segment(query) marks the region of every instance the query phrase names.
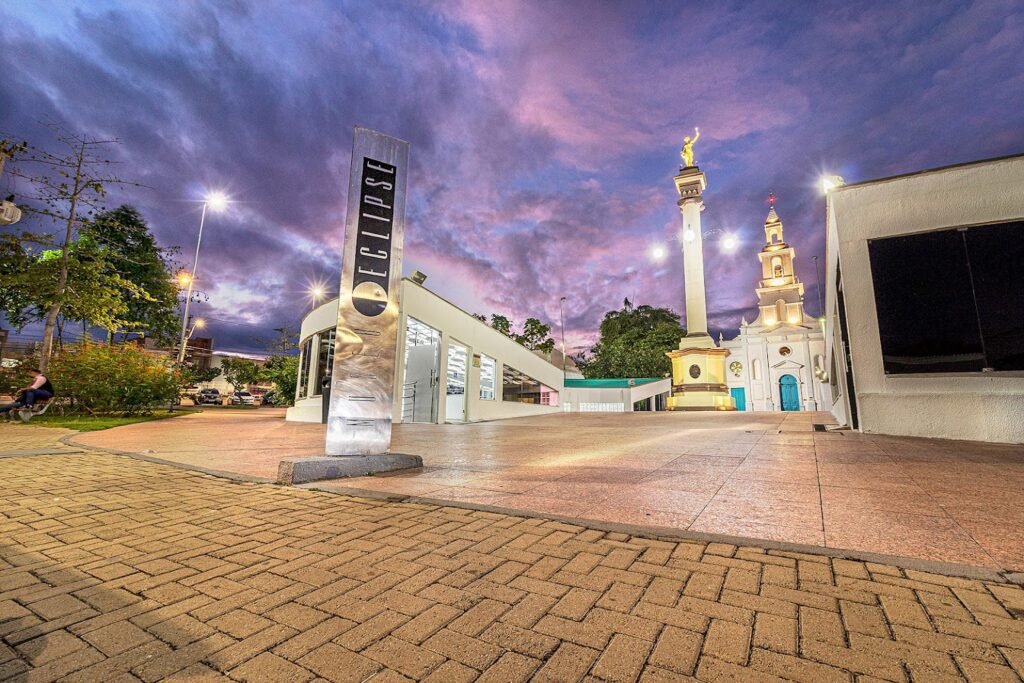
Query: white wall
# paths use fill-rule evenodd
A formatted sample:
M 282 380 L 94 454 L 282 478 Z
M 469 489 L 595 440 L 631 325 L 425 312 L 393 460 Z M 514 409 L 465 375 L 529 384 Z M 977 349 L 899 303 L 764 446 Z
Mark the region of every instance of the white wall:
M 562 407 L 502 401 L 502 364 L 508 365 L 562 394 L 563 388 L 562 370 L 425 288 L 403 278 L 400 292 L 399 347 L 396 359 L 393 416 L 395 423 L 402 419 L 402 387 L 404 380 L 404 344 L 407 321 L 410 316 L 441 332 L 441 346 L 439 372 L 441 378 L 446 377 L 448 345 L 454 343 L 467 347 L 468 361 L 466 388 L 466 421 L 470 422 L 560 412 Z M 303 319 L 300 334 L 300 343 L 320 331 L 336 326 L 337 302 L 336 298 L 323 304 L 312 311 Z M 496 360 L 495 400 L 479 399 L 479 367 L 473 367 L 473 354 L 483 354 Z M 296 405 L 288 410 L 287 420 L 319 422 L 321 418 L 321 396 L 296 400 Z M 438 423 L 446 422 L 446 404 L 442 380 L 438 408 Z M 310 376 L 315 373 L 316 342 L 311 349 Z M 318 394 L 319 388 L 311 388 Z
M 829 354 L 835 348 L 842 364 L 836 329 L 836 268 L 840 264 L 844 285 L 852 370 L 861 430 L 869 432 L 1004 442 L 1024 442 L 1024 373 L 962 373 L 885 376 L 867 244 L 869 239 L 936 230 L 946 228 L 1024 219 L 1024 155 L 839 188 L 830 194 L 827 254 L 827 309 L 830 313 L 826 333 Z M 833 408 L 837 419 L 847 420 L 850 412 L 844 385 L 842 397 Z M 935 320 L 935 324 L 955 324 L 955 320 Z
M 726 360 L 728 388 L 745 388 L 746 411 L 781 411 L 779 380 L 785 374 L 793 375 L 797 379 L 800 393 L 800 410 L 811 411 L 828 409 L 831 404 L 828 386 L 814 375 L 814 359 L 816 355 L 823 355 L 825 347 L 820 328 L 809 330 L 794 327 L 784 326 L 769 332 L 763 332 L 762 328 L 749 328 L 734 339 L 721 343 L 721 348 L 729 349 L 730 353 Z M 742 367 L 738 377 L 728 367 L 734 361 L 739 361 Z M 759 361 L 760 375 L 755 379 L 753 375 L 754 360 Z M 783 347 L 790 347 L 790 356 L 782 356 L 779 351 Z
M 404 278 L 401 291 L 401 315 L 400 338 L 404 340 L 404 332 L 407 318 L 411 317 L 442 332 L 439 375 L 445 378 L 447 371 L 447 346 L 453 342 L 466 347 L 469 358 L 466 389 L 468 422 L 559 412 L 561 406 L 549 406 L 502 401 L 501 368 L 506 364 L 562 394 L 564 377 L 560 369 L 424 287 Z M 472 366 L 473 354 L 483 354 L 496 360 L 496 383 L 494 400 L 479 399 L 479 382 L 480 368 Z M 400 353 L 396 375 L 395 395 L 400 397 L 403 380 L 403 363 L 404 353 Z M 446 422 L 445 403 L 442 396 L 438 410 L 438 422 Z M 401 418 L 401 400 L 395 400 L 394 418 L 397 423 Z

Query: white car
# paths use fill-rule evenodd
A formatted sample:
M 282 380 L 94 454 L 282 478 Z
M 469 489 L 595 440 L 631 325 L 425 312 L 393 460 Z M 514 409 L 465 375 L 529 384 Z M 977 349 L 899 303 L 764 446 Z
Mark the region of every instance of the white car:
M 255 399 L 253 395 L 246 391 L 239 391 L 231 395 L 231 403 L 235 405 L 252 405 L 255 403 Z

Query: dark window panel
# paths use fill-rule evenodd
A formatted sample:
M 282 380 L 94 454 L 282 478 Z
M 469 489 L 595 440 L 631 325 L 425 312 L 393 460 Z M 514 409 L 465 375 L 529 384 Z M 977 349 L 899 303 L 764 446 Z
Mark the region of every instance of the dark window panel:
M 1017 222 L 971 228 L 963 233 L 966 240 L 988 366 L 997 371 L 1024 371 L 1024 221 Z
M 869 252 L 885 373 L 895 374 L 981 371 L 985 365 L 963 238 L 956 229 L 896 237 L 869 241 Z

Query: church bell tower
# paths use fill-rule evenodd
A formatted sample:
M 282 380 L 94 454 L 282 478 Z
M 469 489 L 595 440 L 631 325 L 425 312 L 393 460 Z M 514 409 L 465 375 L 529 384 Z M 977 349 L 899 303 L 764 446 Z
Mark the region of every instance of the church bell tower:
M 804 311 L 804 286 L 794 272 L 795 249 L 784 241 L 783 224 L 775 211 L 775 195 L 769 194 L 770 208 L 764 226 L 766 242 L 758 255 L 761 264 L 762 274 L 756 291 L 758 298 L 759 316 L 755 324 L 769 328 L 786 324 L 799 326 L 812 321 Z

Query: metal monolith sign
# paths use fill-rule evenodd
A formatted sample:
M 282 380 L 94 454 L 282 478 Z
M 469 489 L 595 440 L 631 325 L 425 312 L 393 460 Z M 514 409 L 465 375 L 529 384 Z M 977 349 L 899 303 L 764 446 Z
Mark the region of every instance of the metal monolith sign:
M 408 143 L 371 130 L 355 127 L 339 296 L 339 308 L 325 453 L 334 456 L 387 454 L 390 449 L 402 255 L 408 163 Z

